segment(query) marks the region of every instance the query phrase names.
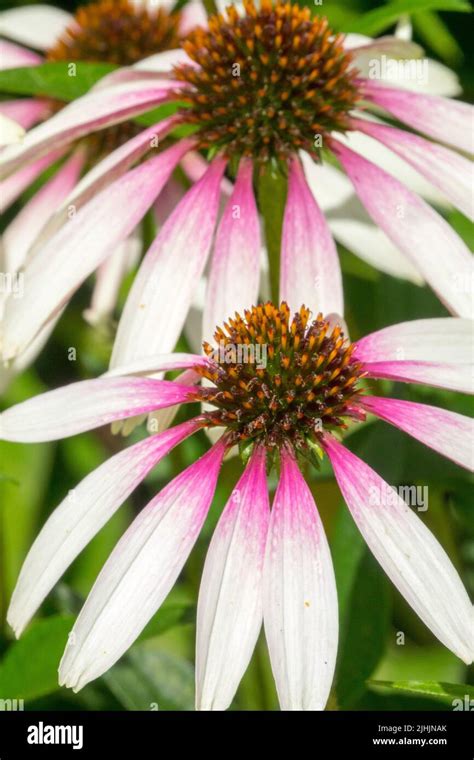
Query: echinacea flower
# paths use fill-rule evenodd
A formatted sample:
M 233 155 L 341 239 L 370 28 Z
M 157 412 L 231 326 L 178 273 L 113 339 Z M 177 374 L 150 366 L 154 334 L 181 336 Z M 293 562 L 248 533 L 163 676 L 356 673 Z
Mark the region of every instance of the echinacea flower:
M 51 6 L 43 5 L 13 9 L 0 13 L 0 34 L 10 39 L 0 39 L 0 69 L 39 65 L 44 62 L 65 62 L 64 77 L 68 76 L 68 62 L 108 63 L 123 66 L 142 66 L 144 78 L 150 70 L 167 72 L 176 57 L 180 37 L 196 23 L 206 21 L 202 5 L 196 0 L 188 3 L 181 12 L 172 12 L 173 3 L 163 0 L 97 0 L 78 8 L 74 16 Z M 120 158 L 114 151 L 127 142 L 122 167 L 123 171 L 145 154 L 152 156 L 155 142 L 174 127 L 173 120 L 164 122 L 158 129 L 145 130 L 130 119 L 86 136 L 58 149 L 54 147 L 32 163 L 9 177 L 2 185 L 0 203 L 3 211 L 39 176 L 49 167 L 57 164 L 51 176 L 24 206 L 9 224 L 2 237 L 1 271 L 12 277 L 20 271 L 32 253 L 32 245 L 44 234 L 52 217 L 78 207 L 100 187 L 100 169 L 94 183 L 81 183 L 81 177 L 111 153 Z M 98 269 L 91 307 L 86 314 L 90 322 L 97 323 L 113 310 L 122 278 L 135 262 L 140 251 L 139 237 L 132 235 L 118 245 L 109 260 Z M 0 104 L 2 142 L 19 142 L 22 131 L 46 120 L 65 106 L 63 102 L 43 97 L 3 100 Z M 55 322 L 54 318 L 20 359 L 4 375 L 5 380 L 31 362 L 49 336 Z M 15 40 L 41 51 L 41 55 L 11 41 Z M 105 166 L 112 172 L 117 166 L 113 157 Z
M 174 208 L 149 249 L 135 279 L 118 328 L 111 366 L 117 367 L 173 350 L 216 239 L 210 265 L 202 334 L 206 340 L 228 314 L 258 300 L 261 242 L 253 184 L 265 167 L 275 167 L 288 176 L 281 270 L 292 273 L 296 299 L 292 309 L 305 302 L 313 311 L 343 313 L 342 280 L 335 243 L 314 191 L 320 169 L 328 169 L 330 178 L 348 176 L 369 216 L 380 230 L 383 239 L 371 237 L 370 256 L 387 271 L 406 261 L 400 268 L 424 279 L 454 315 L 472 317 L 472 257 L 463 241 L 437 212 L 395 177 L 351 147 L 353 138 L 373 145 L 377 162 L 382 151 L 401 158 L 466 214 L 470 209 L 471 162 L 462 154 L 471 151 L 471 109 L 467 104 L 371 78 L 370 63 L 391 55 L 398 58 L 418 45 L 395 38 L 345 40 L 332 32 L 325 18 L 311 16 L 310 10 L 291 3 L 245 0 L 241 12 L 232 6 L 189 34 L 170 75 L 151 74 L 136 67 L 113 72 L 90 92 L 26 135 L 21 147 L 7 146 L 0 158 L 2 173 L 28 171 L 28 165 L 92 132 L 115 125 L 162 102 L 176 103 L 175 115 L 149 129 L 161 136 L 179 122 L 195 132 L 126 172 L 150 135 L 142 133 L 113 153 L 84 179 L 83 207 L 65 225 L 66 212 L 53 224 L 51 236 L 38 246 L 24 269 L 24 286 L 29 298 L 7 299 L 0 348 L 5 362 L 22 353 L 65 304 L 73 291 L 116 250 L 155 201 L 177 163 L 191 150 L 208 151 L 209 169 Z M 220 187 L 224 172 L 235 178 L 235 188 L 219 225 L 218 218 Z M 352 238 L 359 253 L 364 232 L 357 221 L 343 228 L 334 220 L 344 242 Z M 390 118 L 423 135 L 387 124 Z M 337 172 L 327 160 L 338 161 L 343 172 Z M 322 183 L 317 197 L 331 193 Z M 76 209 L 78 193 L 69 200 Z
M 365 394 L 361 378 L 386 378 L 472 392 L 472 368 L 466 356 L 466 345 L 472 336 L 472 322 L 459 318 L 428 319 L 386 327 L 351 345 L 338 324 L 318 314 L 313 321 L 304 305 L 293 317 L 284 301 L 278 308 L 269 302 L 244 311 L 216 330 L 214 343 L 205 345 L 206 356 L 178 354 L 156 357 L 152 366 L 135 366 L 133 372 L 185 369 L 187 383 L 113 373 L 53 390 L 13 407 L 0 416 L 0 437 L 10 441 L 39 442 L 69 436 L 130 416 L 195 401 L 206 402 L 206 411 L 183 423 L 145 439 L 110 458 L 81 482 L 50 516 L 26 558 L 8 611 L 8 621 L 18 636 L 69 565 L 160 459 L 187 437 L 204 427 L 219 431 L 220 437 L 207 453 L 172 480 L 140 512 L 116 546 L 99 575 L 72 630 L 60 667 L 60 683 L 77 690 L 109 669 L 131 645 L 165 599 L 179 575 L 205 521 L 225 452 L 238 444 L 246 467 L 221 515 L 206 557 L 198 600 L 196 660 L 196 704 L 198 709 L 227 709 L 251 658 L 263 622 L 281 709 L 323 710 L 327 700 L 335 667 L 338 633 L 337 595 L 329 547 L 315 501 L 298 465 L 302 458 L 314 462 L 327 453 L 346 503 L 363 537 L 390 579 L 437 638 L 467 664 L 473 659 L 473 609 L 461 581 L 445 551 L 420 519 L 382 478 L 338 440 L 346 426 L 372 413 L 462 466 L 473 469 L 472 421 L 465 416 L 420 403 Z M 278 486 L 270 509 L 266 470 L 274 464 L 279 470 Z

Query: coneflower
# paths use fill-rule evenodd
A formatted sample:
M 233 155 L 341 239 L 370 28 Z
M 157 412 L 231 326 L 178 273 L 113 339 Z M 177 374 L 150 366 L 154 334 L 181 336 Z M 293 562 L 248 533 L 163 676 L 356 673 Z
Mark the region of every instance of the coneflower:
M 266 302 L 236 315 L 215 331 L 215 342 L 205 344 L 205 356 L 177 354 L 159 357 L 145 371 L 187 370 L 188 383 L 113 374 L 51 391 L 13 407 L 0 416 L 0 436 L 6 440 L 31 442 L 58 439 L 138 414 L 196 401 L 206 403 L 205 410 L 193 419 L 149 437 L 112 457 L 84 479 L 51 515 L 26 558 L 9 609 L 8 620 L 18 636 L 68 566 L 160 459 L 187 437 L 203 428 L 219 431 L 219 438 L 206 454 L 167 484 L 138 515 L 112 552 L 89 595 L 73 629 L 60 668 L 60 683 L 77 690 L 107 671 L 130 646 L 161 605 L 177 579 L 205 521 L 225 452 L 238 445 L 246 467 L 218 522 L 204 566 L 197 611 L 196 704 L 198 709 L 226 709 L 230 704 L 253 651 L 263 621 L 281 709 L 323 710 L 330 690 L 336 659 L 338 632 L 337 596 L 329 547 L 312 493 L 299 468 L 300 461 L 317 463 L 327 454 L 342 493 L 362 536 L 394 584 L 438 639 L 467 664 L 473 660 L 473 609 L 458 574 L 440 544 L 411 509 L 380 476 L 339 441 L 345 428 L 372 413 L 467 469 L 473 467 L 472 421 L 461 415 L 419 403 L 367 395 L 360 381 L 374 377 L 436 385 L 472 393 L 472 366 L 466 363 L 466 342 L 470 340 L 472 325 L 468 320 L 449 318 L 417 321 L 388 327 L 351 344 L 338 324 L 319 314 L 313 319 L 304 305 L 292 317 L 288 305 Z M 276 466 L 280 479 L 270 508 L 266 472 Z
M 260 261 L 259 221 L 253 186 L 265 167 L 274 166 L 289 179 L 284 215 L 281 272 L 292 276 L 295 310 L 303 302 L 314 311 L 343 313 L 343 300 L 340 267 L 332 234 L 309 185 L 314 186 L 313 170 L 328 158 L 338 161 L 373 221 L 455 315 L 472 317 L 472 258 L 465 244 L 444 219 L 402 183 L 349 146 L 352 136 L 368 136 L 404 159 L 465 214 L 470 210 L 471 163 L 462 153 L 471 151 L 471 107 L 461 102 L 391 86 L 371 78 L 366 61 L 392 51 L 399 57 L 403 42 L 389 38 L 355 46 L 332 32 L 326 19 L 311 16 L 310 10 L 291 3 L 246 0 L 241 11 L 232 6 L 189 34 L 167 77 L 134 67 L 113 73 L 90 92 L 26 135 L 21 147 L 8 145 L 0 158 L 3 174 L 28 170 L 28 164 L 97 130 L 116 125 L 162 102 L 176 102 L 176 114 L 125 144 L 85 178 L 79 205 L 103 188 L 37 250 L 24 270 L 25 299 L 7 299 L 1 348 L 5 361 L 21 353 L 66 302 L 72 292 L 115 251 L 151 206 L 184 154 L 197 149 L 208 152 L 209 168 L 168 217 L 148 251 L 132 287 L 119 326 L 111 364 L 115 367 L 174 349 L 216 236 L 205 306 L 203 338 L 230 313 L 258 301 Z M 153 131 L 161 137 L 179 123 L 195 131 L 125 174 L 140 141 L 142 153 Z M 236 181 L 221 223 L 217 223 L 221 182 L 225 172 Z M 381 109 L 386 118 L 394 118 L 433 140 L 373 119 Z

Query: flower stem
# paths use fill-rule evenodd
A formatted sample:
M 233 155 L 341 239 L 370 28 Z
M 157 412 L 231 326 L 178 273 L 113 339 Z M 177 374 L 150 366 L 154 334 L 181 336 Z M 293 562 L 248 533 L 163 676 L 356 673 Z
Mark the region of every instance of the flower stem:
M 258 198 L 259 206 L 264 222 L 264 226 L 269 268 L 269 277 L 271 298 L 274 304 L 279 304 L 280 276 L 280 256 L 283 218 L 287 192 L 287 179 L 280 168 L 276 163 L 270 162 L 262 168 L 258 178 Z

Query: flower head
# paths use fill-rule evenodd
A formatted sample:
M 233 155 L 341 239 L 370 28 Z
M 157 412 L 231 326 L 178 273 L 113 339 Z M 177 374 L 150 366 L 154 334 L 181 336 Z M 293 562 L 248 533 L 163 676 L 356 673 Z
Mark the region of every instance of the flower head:
M 394 38 L 345 40 L 332 32 L 327 23 L 295 4 L 265 1 L 258 7 L 251 2 L 210 19 L 208 26 L 191 32 L 180 51 L 165 52 L 105 77 L 95 88 L 28 133 L 20 146 L 6 146 L 0 158 L 0 170 L 18 179 L 69 145 L 122 124 L 162 103 L 174 103 L 175 113 L 129 139 L 93 168 L 60 206 L 35 240 L 36 225 L 20 248 L 22 263 L 29 254 L 24 273 L 29 299 L 6 299 L 0 347 L 5 362 L 14 360 L 48 332 L 64 303 L 91 273 L 103 267 L 128 238 L 165 188 L 179 162 L 196 182 L 168 216 L 144 258 L 121 317 L 110 366 L 123 366 L 175 348 L 212 250 L 203 315 L 202 337 L 209 339 L 216 324 L 260 299 L 260 214 L 262 203 L 261 175 L 270 165 L 287 186 L 282 235 L 280 295 L 294 311 L 303 303 L 314 313 L 343 313 L 342 277 L 334 237 L 384 271 L 429 284 L 453 315 L 472 316 L 472 255 L 446 220 L 377 162 L 381 145 L 407 162 L 463 213 L 470 213 L 472 163 L 461 153 L 471 150 L 471 108 L 466 104 L 372 79 L 366 60 L 389 54 L 421 55 L 417 46 Z M 161 144 L 179 126 L 188 130 L 187 137 Z M 231 195 L 220 223 L 218 217 L 221 190 Z M 62 175 L 71 183 L 81 157 Z M 97 236 L 97 223 L 106 216 L 111 223 Z M 294 302 L 284 290 L 290 281 Z M 67 217 L 70 206 L 75 210 L 74 220 Z M 401 122 L 400 128 L 388 123 L 394 118 Z M 352 196 L 351 184 L 361 203 Z
M 433 633 L 466 664 L 473 660 L 472 606 L 456 571 L 439 543 L 399 495 L 337 438 L 346 423 L 374 414 L 463 466 L 472 469 L 472 421 L 461 415 L 419 403 L 368 395 L 359 385 L 362 376 L 432 384 L 472 393 L 471 365 L 466 364 L 464 344 L 472 326 L 468 320 L 450 318 L 393 325 L 349 345 L 340 326 L 318 315 L 312 322 L 304 305 L 291 317 L 287 306 L 268 303 L 255 306 L 216 330 L 216 343 L 206 356 L 173 354 L 127 368 L 129 373 L 186 370 L 176 381 L 113 373 L 98 379 L 80 382 L 34 398 L 0 414 L 0 434 L 3 439 L 30 442 L 68 436 L 122 418 L 200 400 L 206 402 L 205 410 L 190 420 L 145 439 L 111 458 L 87 477 L 50 517 L 27 556 L 7 616 L 18 636 L 69 564 L 161 458 L 188 436 L 205 427 L 217 427 L 221 436 L 208 452 L 165 486 L 135 519 L 106 562 L 76 622 L 60 667 L 60 682 L 77 690 L 106 671 L 130 646 L 172 588 L 200 532 L 212 500 L 223 456 L 235 443 L 244 444 L 245 469 L 220 518 L 208 552 L 202 578 L 197 617 L 196 684 L 198 709 L 227 709 L 251 657 L 263 620 L 281 709 L 322 709 L 327 701 L 335 667 L 338 624 L 337 597 L 330 552 L 314 499 L 298 465 L 302 456 L 327 454 L 346 502 L 362 535 L 387 574 Z M 270 511 L 266 471 L 275 465 L 280 477 Z M 250 347 L 260 366 L 252 366 Z

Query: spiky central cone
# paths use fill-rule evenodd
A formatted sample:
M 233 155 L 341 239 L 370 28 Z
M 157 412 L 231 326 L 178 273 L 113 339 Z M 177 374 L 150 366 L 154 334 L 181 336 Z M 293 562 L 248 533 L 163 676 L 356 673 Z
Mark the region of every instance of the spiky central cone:
M 133 3 L 129 0 L 99 0 L 77 10 L 73 22 L 46 55 L 47 61 L 90 62 L 109 63 L 124 66 L 131 65 L 148 56 L 179 47 L 179 14 L 171 14 L 161 8 L 155 8 Z M 89 153 L 97 159 L 110 152 L 139 133 L 142 129 L 134 122 L 124 122 L 89 136 L 87 142 Z M 55 104 L 55 111 L 63 105 Z
M 182 113 L 186 120 L 200 126 L 197 134 L 201 147 L 220 148 L 230 157 L 246 155 L 261 161 L 274 157 L 284 160 L 300 148 L 318 155 L 326 136 L 333 131 L 344 132 L 348 127 L 348 113 L 357 101 L 356 72 L 350 68 L 351 56 L 343 49 L 341 37 L 335 36 L 324 18 L 311 18 L 310 10 L 294 4 L 262 0 L 258 11 L 252 0 L 244 0 L 245 13 L 242 17 L 232 5 L 226 9 L 226 16 L 220 15 L 209 18 L 209 29 L 198 28 L 188 35 L 183 45 L 187 53 L 199 66 L 178 66 L 174 75 L 191 87 L 181 96 L 191 106 Z
M 243 318 L 238 314 L 215 332 L 216 347 L 205 342 L 204 349 L 210 361 L 209 366 L 196 369 L 201 376 L 212 383 L 212 387 L 203 387 L 198 392 L 198 398 L 214 406 L 215 410 L 204 413 L 207 424 L 227 427 L 231 441 L 235 443 L 250 440 L 261 441 L 268 447 L 281 446 L 287 441 L 298 447 L 316 441 L 325 430 L 346 426 L 344 418 L 354 416 L 351 405 L 358 393 L 357 382 L 362 373 L 362 365 L 352 358 L 353 346 L 345 339 L 340 326 L 331 327 L 321 314 L 310 322 L 310 310 L 302 306 L 291 320 L 288 305 L 284 301 L 279 308 L 268 302 L 246 311 Z

